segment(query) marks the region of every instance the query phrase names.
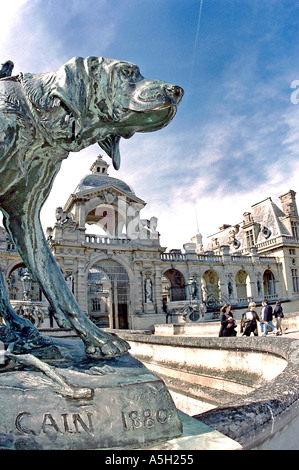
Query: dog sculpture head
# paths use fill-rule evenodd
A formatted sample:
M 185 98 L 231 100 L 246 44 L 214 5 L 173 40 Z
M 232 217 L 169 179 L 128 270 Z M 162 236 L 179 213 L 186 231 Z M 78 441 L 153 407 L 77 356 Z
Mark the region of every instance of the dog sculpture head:
M 78 57 L 74 58 L 57 71 L 52 73 L 36 75 L 24 74 L 23 82 L 32 103 L 42 111 L 46 110 L 40 123 L 66 151 L 77 151 L 97 142 L 104 151 L 111 157 L 115 168 L 119 170 L 120 164 L 119 142 L 121 137 L 129 138 L 136 132 L 148 132 L 160 129 L 167 125 L 175 115 L 177 107 L 183 96 L 182 88 L 157 80 L 148 80 L 142 76 L 138 67 L 129 62 L 90 56 L 85 59 Z

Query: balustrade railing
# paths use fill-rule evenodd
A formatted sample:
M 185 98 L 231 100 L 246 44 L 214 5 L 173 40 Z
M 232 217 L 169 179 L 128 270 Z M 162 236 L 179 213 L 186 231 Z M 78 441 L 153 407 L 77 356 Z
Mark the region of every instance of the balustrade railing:
M 87 234 L 86 233 L 85 238 L 86 243 L 89 243 L 103 245 L 125 245 L 131 242 L 131 240 L 126 238 L 112 238 L 105 236 L 96 235 L 92 234 Z
M 186 261 L 186 255 L 181 253 L 162 253 L 161 255 L 161 259 L 164 261 Z
M 211 255 L 199 254 L 195 260 L 200 263 L 215 264 L 223 264 L 223 263 L 227 264 L 231 263 L 238 264 L 252 264 L 252 257 L 243 255 L 231 255 L 225 258 L 221 255 Z M 176 261 L 174 262 L 187 261 L 188 259 L 188 254 L 182 253 L 161 253 L 161 261 Z M 268 264 L 276 264 L 278 260 L 274 257 L 268 257 L 260 256 L 259 258 L 261 262 L 264 262 Z

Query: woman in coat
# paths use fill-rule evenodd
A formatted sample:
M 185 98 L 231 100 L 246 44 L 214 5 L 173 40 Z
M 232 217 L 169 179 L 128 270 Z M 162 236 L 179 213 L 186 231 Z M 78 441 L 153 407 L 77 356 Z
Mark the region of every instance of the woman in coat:
M 225 337 L 236 336 L 236 324 L 233 315 L 231 311 L 231 305 L 229 304 L 225 304 L 221 309 L 221 315 L 220 319 L 221 325 L 219 333 L 219 337 Z
M 243 314 L 241 323 L 243 328 L 244 328 L 243 336 L 249 336 L 253 332 L 254 336 L 258 336 L 258 331 L 257 322 L 260 321 L 259 317 L 256 311 L 255 310 L 256 305 L 254 302 L 250 302 L 248 306 L 249 310 Z

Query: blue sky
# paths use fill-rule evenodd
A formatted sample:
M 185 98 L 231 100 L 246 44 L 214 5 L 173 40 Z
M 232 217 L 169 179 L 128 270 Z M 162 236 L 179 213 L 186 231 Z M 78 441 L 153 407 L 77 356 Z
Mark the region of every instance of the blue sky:
M 85 56 L 93 55 L 126 60 L 138 64 L 144 77 L 160 79 L 184 87 L 185 95 L 174 119 L 165 129 L 150 134 L 136 134 L 129 140 L 121 141 L 122 164 L 118 173 L 110 167 L 110 175 L 124 180 L 132 186 L 138 196 L 147 202 L 142 218 L 157 216 L 162 245 L 171 248 L 181 248 L 199 230 L 204 237 L 213 233 L 224 223 L 236 223 L 241 221 L 243 212 L 250 210 L 250 206 L 269 196 L 279 205 L 278 196 L 291 189 L 299 193 L 299 104 L 292 103 L 292 82 L 299 79 L 299 1 L 289 0 L 11 0 L 1 9 L 2 17 L 0 36 L 0 62 L 10 59 L 15 63 L 14 73 L 23 72 L 39 73 L 55 70 L 74 56 Z M 89 172 L 89 168 L 101 150 L 98 146 L 93 146 L 69 157 L 64 163 L 42 212 L 43 227 L 54 225 L 55 220 L 55 207 L 63 205 L 82 177 Z

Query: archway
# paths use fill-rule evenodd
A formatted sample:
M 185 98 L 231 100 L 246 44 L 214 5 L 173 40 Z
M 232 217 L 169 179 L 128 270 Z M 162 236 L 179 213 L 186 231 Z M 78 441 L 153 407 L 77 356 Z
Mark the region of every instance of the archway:
M 119 263 L 110 259 L 99 261 L 92 266 L 88 273 L 88 313 L 95 323 L 100 327 L 107 327 L 123 329 L 128 328 L 128 308 L 130 295 L 129 288 L 129 277 L 125 268 Z
M 264 296 L 267 298 L 268 297 L 272 297 L 276 295 L 276 284 L 274 275 L 271 270 L 267 269 L 264 273 L 263 278 Z
M 220 282 L 218 274 L 213 270 L 207 270 L 203 275 L 201 281 L 202 288 L 203 300 L 207 306 L 208 310 L 210 309 L 214 309 L 219 306 L 221 302 L 221 297 Z
M 237 295 L 238 303 L 247 303 L 249 298 L 252 296 L 250 283 L 250 279 L 248 273 L 244 270 L 242 269 L 237 272 L 235 280 L 236 284 L 236 291 Z
M 125 228 L 125 211 L 120 209 L 118 206 L 111 204 L 105 204 L 101 203 L 88 212 L 85 222 L 92 230 L 94 233 L 110 237 L 119 237 L 122 235 Z
M 9 273 L 7 278 L 8 290 L 10 300 L 16 300 L 20 301 L 24 300 L 23 295 L 24 297 L 24 287 L 22 279 L 26 271 L 25 263 L 19 263 L 12 268 Z M 39 302 L 43 300 L 42 290 L 34 279 L 32 279 L 31 286 L 31 290 L 29 294 L 30 300 L 34 302 Z
M 175 269 L 169 269 L 165 271 L 162 277 L 167 278 L 162 280 L 162 284 L 168 288 L 168 301 L 182 301 L 186 300 L 185 281 L 183 276 L 181 272 Z

